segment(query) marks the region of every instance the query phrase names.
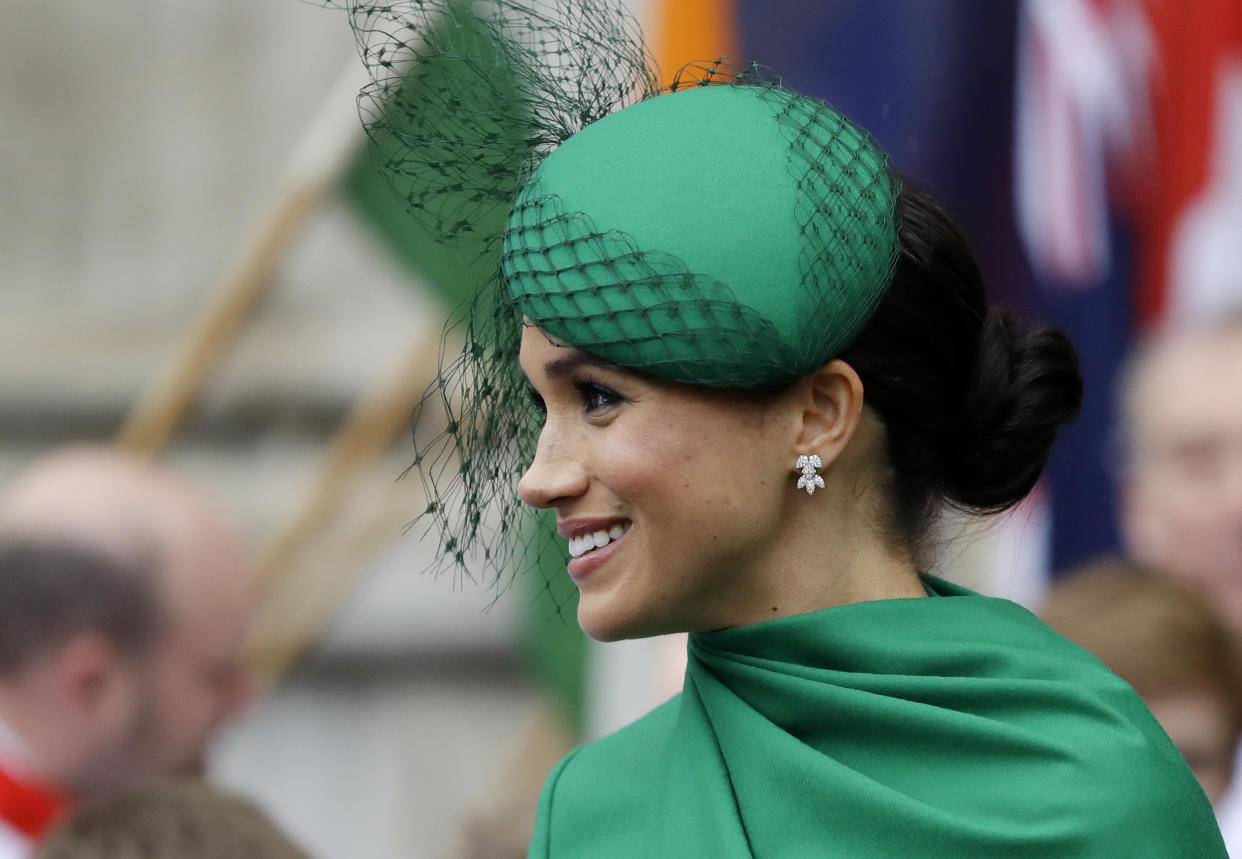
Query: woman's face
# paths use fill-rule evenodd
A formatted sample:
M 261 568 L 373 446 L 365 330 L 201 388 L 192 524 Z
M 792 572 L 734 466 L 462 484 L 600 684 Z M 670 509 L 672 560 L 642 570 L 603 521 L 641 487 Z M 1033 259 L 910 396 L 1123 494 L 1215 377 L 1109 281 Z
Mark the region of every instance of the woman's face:
M 528 326 L 523 333 L 520 362 L 537 404 L 547 412 L 534 461 L 519 483 L 519 495 L 531 507 L 555 509 L 560 537 L 567 539 L 571 555 L 568 572 L 580 591 L 579 623 L 591 637 L 605 640 L 724 627 L 756 591 L 755 586 L 776 553 L 783 500 L 790 495 L 793 478 L 789 420 L 778 404 L 753 402 L 724 393 L 645 378 L 601 363 L 586 353 L 552 343 L 541 330 Z

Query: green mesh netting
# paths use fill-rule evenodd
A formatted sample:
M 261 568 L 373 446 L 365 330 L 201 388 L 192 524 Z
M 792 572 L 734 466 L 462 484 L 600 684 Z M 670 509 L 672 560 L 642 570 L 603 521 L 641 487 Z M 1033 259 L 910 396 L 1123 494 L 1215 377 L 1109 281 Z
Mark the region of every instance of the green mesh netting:
M 503 231 L 513 199 L 493 187 L 514 184 L 513 175 L 528 158 L 528 134 L 532 125 L 515 90 L 510 57 L 462 2 L 435 21 L 429 39 L 452 45 L 457 56 L 471 58 L 468 62 L 448 54 L 432 62 L 416 63 L 403 73 L 394 66 L 390 79 L 369 86 L 363 100 L 372 142 L 352 163 L 344 183 L 350 199 L 400 260 L 452 308 L 466 300 L 497 266 L 495 237 Z M 435 169 L 405 169 L 411 159 L 435 165 Z M 462 152 L 487 152 L 486 157 L 462 161 Z
M 662 91 L 635 22 L 621 6 L 601 0 L 541 1 L 346 3 L 372 82 L 359 97 L 363 119 L 385 173 L 433 235 L 483 260 L 469 298 L 453 319 L 445 343 L 462 341 L 461 353 L 442 355 L 441 372 L 419 407 L 415 466 L 430 502 L 421 519 L 440 537 L 439 567 L 498 586 L 526 568 L 564 569 L 564 541 L 546 538 L 554 523 L 523 508 L 514 491 L 542 427 L 516 362 L 524 318 L 565 342 L 622 367 L 683 382 L 735 389 L 773 388 L 811 371 L 848 345 L 879 302 L 896 257 L 896 183 L 870 137 L 823 103 L 792 92 L 754 66 L 737 69 L 721 62 L 687 67 Z M 551 577 L 560 599 L 573 594 L 566 576 Z

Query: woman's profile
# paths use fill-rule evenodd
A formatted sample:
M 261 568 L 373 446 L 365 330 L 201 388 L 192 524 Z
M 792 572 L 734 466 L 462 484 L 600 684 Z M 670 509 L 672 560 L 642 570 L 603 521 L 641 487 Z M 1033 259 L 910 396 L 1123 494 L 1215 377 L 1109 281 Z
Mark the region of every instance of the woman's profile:
M 468 565 L 472 553 L 501 572 L 527 537 L 505 490 L 552 518 L 578 598 L 577 620 L 589 635 L 605 641 L 679 631 L 690 632 L 685 688 L 676 698 L 622 731 L 571 753 L 550 775 L 541 800 L 531 857 L 936 856 L 1225 856 L 1209 805 L 1185 764 L 1130 687 L 1015 604 L 980 596 L 925 572 L 925 534 L 944 505 L 988 513 L 1012 508 L 1035 486 L 1059 426 L 1076 415 L 1082 393 L 1074 349 L 1061 334 L 987 305 L 981 277 L 963 236 L 934 201 L 897 178 L 875 141 L 832 108 L 755 74 L 688 73 L 667 91 L 653 87 L 640 50 L 610 46 L 624 36 L 594 4 L 583 4 L 585 20 L 536 19 L 544 36 L 519 41 L 514 56 L 553 55 L 530 104 L 560 109 L 560 135 L 533 136 L 526 169 L 503 170 L 490 160 L 494 197 L 509 199 L 493 276 L 469 309 L 466 353 L 443 391 L 451 422 L 440 447 L 419 451 L 446 557 Z M 545 35 L 567 30 L 593 36 L 554 54 Z M 521 11 L 506 2 L 495 20 L 497 38 Z M 421 156 L 444 171 L 444 147 Z

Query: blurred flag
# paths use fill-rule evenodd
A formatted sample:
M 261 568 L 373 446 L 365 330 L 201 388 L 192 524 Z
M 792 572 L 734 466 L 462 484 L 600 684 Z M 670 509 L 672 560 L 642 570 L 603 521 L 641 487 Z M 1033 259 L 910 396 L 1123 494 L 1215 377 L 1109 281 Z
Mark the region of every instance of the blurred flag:
M 493 160 L 477 159 L 478 175 L 486 176 L 501 150 L 521 158 L 525 152 L 528 123 L 516 93 L 515 74 L 505 54 L 490 40 L 466 0 L 448 4 L 427 40 L 447 53 L 396 58 L 411 65 L 405 75 L 385 84 L 387 88 L 364 95 L 359 102 L 370 124 L 371 140 L 359 148 L 343 179 L 346 197 L 386 247 L 413 275 L 411 282 L 428 286 L 450 311 L 464 302 L 499 263 L 499 250 L 493 239 L 503 228 L 508 216 L 508 204 L 485 197 L 461 181 L 457 172 L 410 169 L 409 146 L 444 154 L 443 160 L 459 172 L 463 161 L 459 152 L 487 152 Z M 450 240 L 443 239 L 455 218 Z M 512 98 L 498 98 L 497 93 L 512 93 Z M 411 41 L 410 51 L 418 50 L 418 43 Z M 436 162 L 427 152 L 426 164 Z
M 391 94 L 392 103 L 371 107 L 387 112 L 376 139 L 360 148 L 342 180 L 346 198 L 384 247 L 411 273 L 411 284 L 431 289 L 448 314 L 463 304 L 499 263 L 499 249 L 492 239 L 501 232 L 508 217 L 508 204 L 483 202 L 468 189 L 454 191 L 443 177 L 382 169 L 388 159 L 402 159 L 403 140 L 435 141 L 450 127 L 463 135 L 453 143 L 464 151 L 480 151 L 486 138 L 489 151 L 526 151 L 528 124 L 516 98 L 497 101 L 495 92 L 505 92 L 515 75 L 493 43 L 472 26 L 470 3 L 463 0 L 440 21 L 436 43 L 450 45 L 458 58 L 435 56 L 413 65 Z M 576 592 L 558 559 L 564 553 L 559 546 L 539 552 L 542 568 L 520 577 L 508 598 L 521 601 L 524 650 L 531 675 L 545 690 L 572 731 L 581 729 L 586 639 L 575 620 Z M 471 213 L 449 244 L 439 240 L 444 212 L 458 208 Z M 490 121 L 457 122 L 449 113 L 469 118 L 490 117 Z M 469 135 L 477 135 L 478 145 L 472 146 Z M 489 81 L 478 79 L 485 69 Z M 433 197 L 437 205 L 423 207 Z
M 1152 0 L 1113 1 L 1115 6 L 1133 6 L 1148 30 L 1153 56 L 1138 94 L 1149 104 L 1152 117 L 1151 178 L 1136 207 L 1140 241 L 1138 310 L 1141 323 L 1217 314 L 1242 302 L 1242 269 L 1239 240 L 1242 235 L 1242 4 L 1236 0 L 1200 0 L 1192 4 L 1174 4 Z
M 1084 384 L 1083 411 L 1078 420 L 1061 431 L 1046 472 L 1051 491 L 1051 566 L 1057 570 L 1118 547 L 1117 500 L 1108 454 L 1115 423 L 1114 391 L 1117 371 L 1131 338 L 1134 294 L 1129 221 L 1114 216 L 1114 177 L 1139 154 L 1145 116 L 1128 88 L 1133 77 L 1127 66 L 1144 62 L 1141 41 L 1123 46 L 1114 39 L 1112 27 L 1090 0 L 1036 0 L 1022 5 L 1017 50 L 1014 158 L 1015 211 L 1032 278 L 1025 302 L 1068 333 L 1078 349 Z
M 1242 300 L 1238 239 L 1242 234 L 1242 5 L 1234 0 L 1205 0 L 1187 5 L 1153 0 L 1030 0 L 1022 5 L 1019 32 L 1015 156 L 1016 209 L 1024 246 L 1035 276 L 1029 300 L 1070 333 L 1080 351 L 1087 397 L 1082 418 L 1063 434 L 1048 470 L 1053 489 L 1053 563 L 1058 569 L 1119 546 L 1109 448 L 1115 428 L 1116 373 L 1137 330 L 1166 319 L 1216 313 Z

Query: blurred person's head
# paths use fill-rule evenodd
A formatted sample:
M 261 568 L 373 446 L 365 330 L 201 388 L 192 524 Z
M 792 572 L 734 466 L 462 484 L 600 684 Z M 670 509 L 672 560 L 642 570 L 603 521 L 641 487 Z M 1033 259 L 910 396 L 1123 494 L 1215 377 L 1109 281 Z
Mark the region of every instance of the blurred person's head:
M 1242 682 L 1231 637 L 1202 595 L 1144 567 L 1114 558 L 1091 563 L 1059 578 L 1049 590 L 1041 617 L 1059 632 L 1084 647 L 1136 690 L 1186 759 L 1213 803 L 1221 798 L 1232 777 L 1235 748 L 1242 733 Z
M 1123 380 L 1121 403 L 1124 424 L 1121 522 L 1129 555 L 1205 593 L 1236 634 L 1242 637 L 1242 315 L 1240 311 L 1213 323 L 1161 331 L 1134 354 Z
M 307 859 L 307 855 L 250 801 L 196 782 L 172 782 L 152 785 L 94 802 L 76 811 L 48 834 L 35 853 L 35 859 Z
M 150 695 L 144 692 L 153 642 L 161 635 L 165 620 L 151 567 L 142 560 L 123 562 L 97 551 L 54 540 L 8 538 L 0 542 L 0 714 L 34 750 L 46 775 L 74 794 L 89 795 L 107 787 L 131 769 L 153 717 Z
M 14 632 L 0 631 L 0 641 L 12 640 L 12 652 L 0 655 L 0 719 L 28 745 L 49 777 L 81 796 L 115 790 L 142 774 L 201 771 L 205 747 L 216 728 L 246 700 L 248 689 L 242 650 L 252 614 L 252 571 L 238 535 L 195 488 L 161 468 L 112 450 L 78 448 L 47 455 L 18 476 L 0 498 L 0 588 L 5 593 L 0 618 Z

